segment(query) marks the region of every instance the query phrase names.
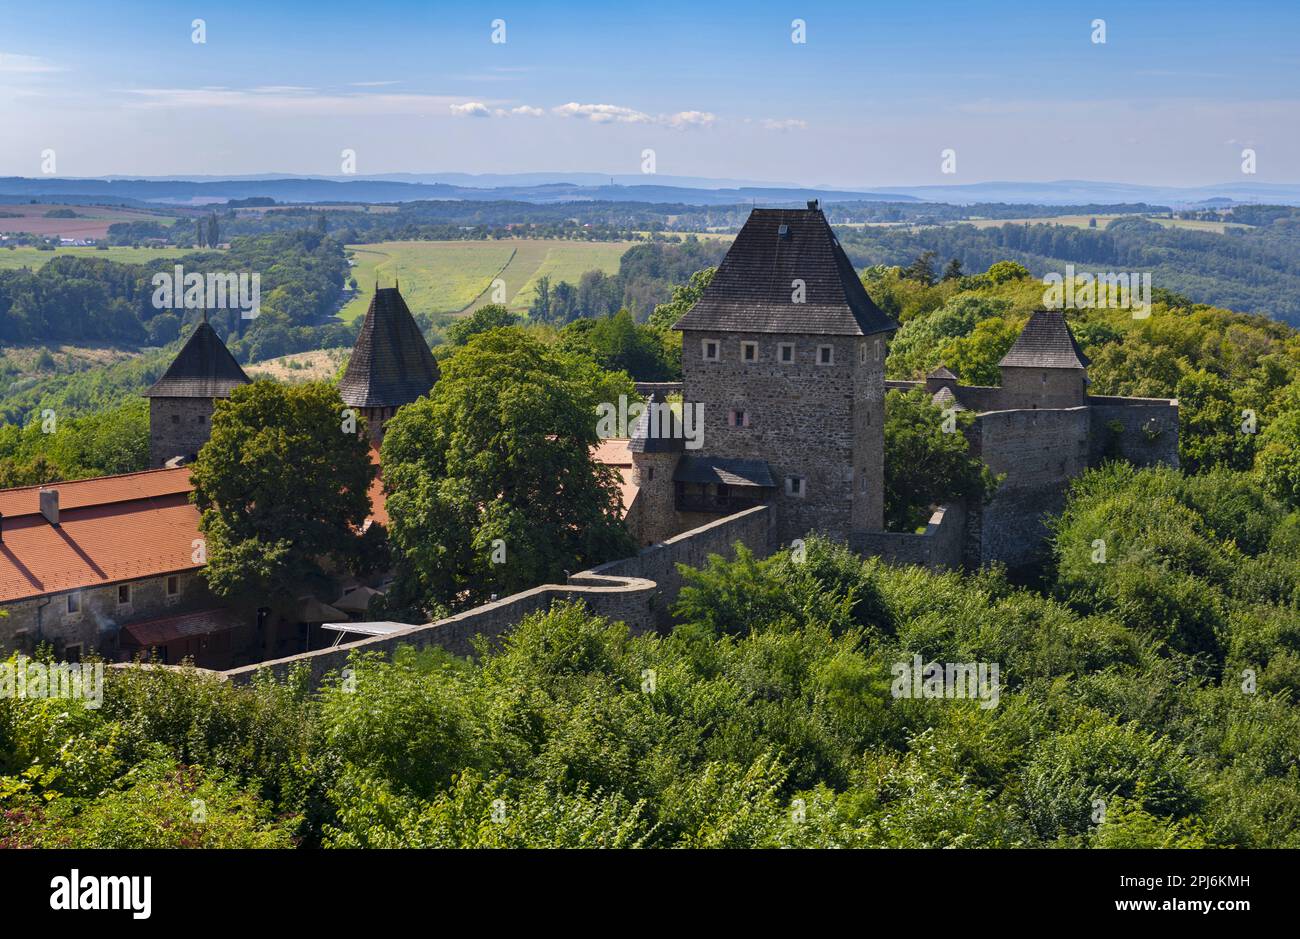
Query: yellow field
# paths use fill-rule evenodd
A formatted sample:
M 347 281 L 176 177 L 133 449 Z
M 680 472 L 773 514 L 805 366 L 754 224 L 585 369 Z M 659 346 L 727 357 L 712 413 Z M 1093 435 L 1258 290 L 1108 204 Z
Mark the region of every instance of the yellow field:
M 576 283 L 584 271 L 596 269 L 615 274 L 622 254 L 633 244 L 629 242 L 586 242 L 540 239 L 506 239 L 475 241 L 428 241 L 388 242 L 347 246 L 353 263 L 350 274 L 357 280 L 358 292 L 345 305 L 339 315 L 348 321 L 365 314 L 378 276 L 380 286 L 392 286 L 396 280 L 413 312 L 436 313 L 464 313 L 493 300 L 492 282 L 499 278 L 503 281 L 505 302 L 514 310 L 526 310 L 533 297 L 534 285 L 540 276 L 550 276 L 553 281 L 566 280 Z

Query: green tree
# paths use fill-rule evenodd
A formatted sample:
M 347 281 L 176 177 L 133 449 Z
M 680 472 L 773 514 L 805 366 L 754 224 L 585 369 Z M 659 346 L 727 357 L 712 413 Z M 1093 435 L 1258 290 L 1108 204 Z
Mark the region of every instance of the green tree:
M 927 521 L 934 506 L 951 501 L 982 501 L 992 495 L 997 480 L 985 464 L 970 454 L 964 431 L 974 420 L 969 412 L 948 412 L 931 402 L 931 396 L 922 388 L 906 392 L 891 389 L 886 396 L 885 434 L 885 523 L 888 530 L 913 531 Z
M 335 388 L 321 382 L 289 387 L 262 381 L 236 388 L 227 401 L 218 401 L 212 420 L 212 435 L 193 466 L 194 500 L 201 513 L 200 529 L 206 537 L 205 579 L 218 597 L 256 600 L 258 604 L 282 610 L 323 572 L 322 562 L 329 561 L 346 568 L 357 568 L 365 556 L 361 527 L 370 511 L 368 490 L 377 470 L 370 460 L 366 440 L 346 425 L 345 407 Z
M 483 332 L 444 361 L 441 378 L 428 397 L 402 409 L 389 424 L 383 446 L 387 507 L 398 564 L 397 602 L 431 612 L 443 607 L 473 605 L 493 593 L 508 593 L 564 577 L 564 573 L 631 552 L 632 546 L 621 519 L 616 473 L 591 459 L 596 442 L 597 406 L 608 390 L 603 373 L 591 362 L 550 348 L 515 328 Z
M 473 311 L 470 315 L 457 320 L 447 329 L 448 343 L 453 346 L 463 346 L 474 336 L 491 329 L 514 326 L 520 322 L 520 317 L 508 310 L 503 304 L 487 304 Z

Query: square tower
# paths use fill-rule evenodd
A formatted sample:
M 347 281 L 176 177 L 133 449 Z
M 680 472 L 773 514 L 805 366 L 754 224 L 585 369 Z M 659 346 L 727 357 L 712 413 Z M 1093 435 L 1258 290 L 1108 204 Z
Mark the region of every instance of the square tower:
M 157 469 L 176 456 L 191 462 L 209 438 L 216 399 L 228 398 L 234 388 L 249 383 L 249 379 L 205 317 L 197 325 L 166 372 L 144 395 L 150 399 L 150 466 Z
M 684 401 L 703 405 L 703 457 L 717 461 L 763 461 L 769 467 L 777 513 L 777 536 L 783 543 L 815 531 L 844 540 L 851 532 L 883 528 L 884 464 L 883 460 L 884 370 L 887 340 L 898 325 L 873 303 L 816 202 L 803 210 L 753 210 L 698 303 L 674 326 L 683 333 Z

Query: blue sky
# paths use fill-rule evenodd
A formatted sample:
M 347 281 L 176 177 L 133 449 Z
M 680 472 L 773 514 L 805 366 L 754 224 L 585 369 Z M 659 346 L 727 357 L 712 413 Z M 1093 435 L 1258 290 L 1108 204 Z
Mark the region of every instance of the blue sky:
M 1077 178 L 1182 185 L 1240 180 L 1241 149 L 1256 149 L 1259 181 L 1300 181 L 1300 4 L 1288 2 L 929 2 L 564 3 L 252 2 L 129 0 L 26 3 L 0 1 L 0 175 L 39 175 L 42 150 L 55 150 L 58 175 L 284 172 L 338 174 L 344 148 L 356 151 L 357 173 L 587 171 L 637 174 L 645 148 L 654 149 L 658 173 L 854 186 Z M 940 151 L 956 150 L 956 174 L 942 174 Z M 206 21 L 206 44 L 191 42 L 193 18 Z M 1106 44 L 1092 43 L 1092 20 L 1106 20 Z M 790 41 L 795 18 L 806 22 L 806 43 Z M 506 22 L 506 43 L 491 42 L 494 19 Z

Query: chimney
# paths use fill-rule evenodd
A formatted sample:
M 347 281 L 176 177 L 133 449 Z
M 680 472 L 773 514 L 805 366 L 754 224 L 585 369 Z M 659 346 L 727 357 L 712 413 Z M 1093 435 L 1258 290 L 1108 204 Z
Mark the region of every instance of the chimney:
M 807 209 L 815 211 L 819 210 L 819 200 L 817 199 L 807 200 Z
M 40 509 L 41 513 L 52 526 L 59 527 L 59 493 L 57 489 L 43 489 L 39 491 Z

